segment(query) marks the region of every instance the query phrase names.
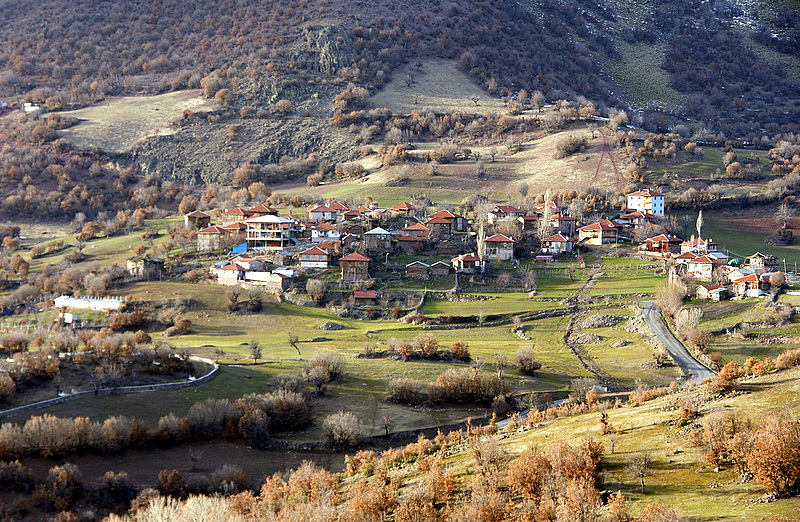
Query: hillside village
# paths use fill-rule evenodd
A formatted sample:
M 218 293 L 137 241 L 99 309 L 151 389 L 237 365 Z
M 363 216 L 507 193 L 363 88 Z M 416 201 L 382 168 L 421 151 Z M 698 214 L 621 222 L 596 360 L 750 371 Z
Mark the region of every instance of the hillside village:
M 373 203 L 352 208 L 339 201 L 331 200 L 310 206 L 303 217 L 293 214 L 279 215 L 279 211 L 264 204 L 247 209 L 236 208 L 216 213 L 220 222 L 212 224 L 212 214 L 197 210 L 184 215 L 185 226 L 196 228 L 196 252 L 221 257 L 210 270 L 210 277 L 221 285 L 259 288 L 277 295 L 299 287 L 311 276 L 336 284 L 340 290 L 355 291 L 354 304 L 376 305 L 379 297 L 374 290 L 385 276 L 397 277 L 398 260 L 402 262 L 402 278 L 428 281 L 456 274 L 454 289 L 458 291 L 459 281 L 491 280 L 503 273 L 519 277 L 523 262 L 546 263 L 556 260 L 573 259 L 593 248 L 628 247 L 611 251 L 620 255 L 636 255 L 662 265 L 668 277 L 697 284 L 697 298 L 715 300 L 773 295 L 786 283 L 775 257 L 756 252 L 745 258 L 729 258 L 712 238 L 680 238 L 665 232 L 640 239 L 646 232 L 664 230 L 659 224 L 669 219 L 664 195 L 648 188 L 627 194 L 627 209 L 589 224 L 570 216 L 568 208 L 550 200 L 526 210 L 512 205 L 492 205 L 485 201 L 462 214 L 447 208 L 429 213 L 406 201 L 386 208 Z M 144 262 L 141 257 L 128 263 L 131 271 Z

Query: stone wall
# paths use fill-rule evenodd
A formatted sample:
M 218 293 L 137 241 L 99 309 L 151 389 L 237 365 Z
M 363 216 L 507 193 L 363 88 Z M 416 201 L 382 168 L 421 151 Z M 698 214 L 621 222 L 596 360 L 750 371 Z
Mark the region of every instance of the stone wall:
M 0 419 L 17 415 L 88 397 L 157 391 L 171 389 L 176 389 L 204 384 L 214 378 L 219 371 L 219 366 L 212 360 L 196 357 L 190 357 L 190 359 L 210 365 L 212 369 L 209 373 L 196 379 L 169 383 L 135 386 L 127 386 L 112 388 L 100 388 L 97 392 L 91 391 L 79 392 L 6 410 L 0 411 Z

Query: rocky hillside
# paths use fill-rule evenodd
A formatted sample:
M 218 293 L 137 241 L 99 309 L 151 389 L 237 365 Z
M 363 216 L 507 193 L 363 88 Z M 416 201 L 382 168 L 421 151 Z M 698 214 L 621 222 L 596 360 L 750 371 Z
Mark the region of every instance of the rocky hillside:
M 520 93 L 542 92 L 544 100 L 577 99 L 636 111 L 635 122 L 657 132 L 683 122 L 733 138 L 752 138 L 797 131 L 800 118 L 800 8 L 797 1 L 671 0 L 656 4 L 623 0 L 544 0 L 519 2 L 479 0 L 459 3 L 415 0 L 335 3 L 329 0 L 196 2 L 163 0 L 155 4 L 92 0 L 76 4 L 62 0 L 22 1 L 0 6 L 0 19 L 14 21 L 0 26 L 0 99 L 33 101 L 55 110 L 87 105 L 115 95 L 146 94 L 198 87 L 221 102 L 222 110 L 199 125 L 187 117 L 183 139 L 161 139 L 146 143 L 136 154 L 140 167 L 182 181 L 219 180 L 233 163 L 272 163 L 317 153 L 336 163 L 353 156 L 352 138 L 329 126 L 333 98 L 351 83 L 374 95 L 400 66 L 431 58 L 453 59 L 488 94 L 512 99 Z M 245 137 L 247 148 L 229 143 Z M 216 161 L 227 154 L 235 156 L 228 161 Z

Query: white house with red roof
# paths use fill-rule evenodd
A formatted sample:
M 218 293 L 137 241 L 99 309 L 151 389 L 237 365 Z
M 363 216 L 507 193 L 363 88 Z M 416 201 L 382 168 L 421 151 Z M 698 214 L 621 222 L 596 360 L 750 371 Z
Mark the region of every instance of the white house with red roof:
M 574 243 L 571 239 L 559 233 L 545 238 L 541 242 L 541 251 L 545 254 L 560 254 L 573 251 Z
M 690 251 L 700 255 L 703 255 L 709 253 L 718 251 L 718 244 L 712 239 L 694 238 L 681 244 L 681 252 L 688 252 Z
M 331 260 L 331 255 L 328 251 L 323 249 L 318 246 L 314 246 L 299 253 L 299 263 L 302 268 L 321 268 L 325 269 L 329 268 Z
M 337 210 L 330 207 L 326 205 L 317 205 L 308 210 L 308 214 L 309 218 L 318 220 L 319 221 L 336 221 L 338 215 Z
M 483 273 L 485 266 L 485 261 L 473 253 L 461 255 L 451 260 L 453 267 L 457 273 L 466 274 L 478 274 Z
M 508 260 L 514 258 L 514 247 L 515 241 L 509 237 L 498 233 L 486 238 L 486 250 L 485 254 L 486 258 L 499 262 Z
M 233 286 L 237 285 L 245 279 L 246 268 L 237 263 L 230 263 L 218 268 L 212 268 L 212 275 L 216 276 L 218 284 L 229 286 Z
M 615 221 L 628 227 L 637 228 L 647 223 L 654 223 L 659 217 L 649 212 L 636 210 L 636 211 L 629 212 L 618 217 Z
M 633 211 L 639 211 L 651 213 L 657 216 L 665 216 L 665 195 L 648 189 L 638 191 L 627 194 L 627 208 Z
M 687 275 L 698 281 L 705 281 L 712 282 L 713 278 L 715 267 L 723 265 L 718 259 L 706 255 L 702 255 L 690 260 L 686 265 Z
M 311 240 L 315 242 L 326 240 L 339 240 L 341 237 L 341 233 L 339 229 L 331 223 L 324 222 L 310 228 L 311 234 Z
M 579 242 L 583 242 L 590 245 L 600 245 L 610 243 L 616 243 L 618 240 L 618 228 L 606 223 L 610 220 L 603 220 L 603 222 L 598 222 L 582 227 L 578 229 L 579 238 Z
M 509 205 L 496 205 L 490 212 L 489 210 L 487 217 L 489 224 L 494 224 L 501 221 L 508 220 L 516 220 L 526 215 L 525 211 L 517 207 Z

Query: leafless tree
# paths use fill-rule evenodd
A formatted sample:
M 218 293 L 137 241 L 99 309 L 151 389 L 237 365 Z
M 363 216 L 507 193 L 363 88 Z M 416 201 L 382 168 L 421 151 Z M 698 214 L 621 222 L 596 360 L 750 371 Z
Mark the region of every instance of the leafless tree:
M 639 480 L 641 494 L 645 494 L 645 478 L 652 473 L 652 459 L 650 454 L 647 450 L 632 456 L 629 460 L 627 467 L 628 473 Z

